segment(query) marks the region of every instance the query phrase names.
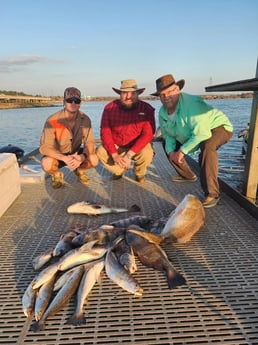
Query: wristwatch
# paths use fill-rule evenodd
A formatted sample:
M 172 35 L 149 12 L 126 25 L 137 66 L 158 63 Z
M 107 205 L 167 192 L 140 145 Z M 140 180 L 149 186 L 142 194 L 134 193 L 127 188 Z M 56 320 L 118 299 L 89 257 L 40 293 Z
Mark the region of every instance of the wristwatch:
M 132 155 L 128 153 L 126 153 L 126 157 L 129 157 L 127 158 L 132 159 Z

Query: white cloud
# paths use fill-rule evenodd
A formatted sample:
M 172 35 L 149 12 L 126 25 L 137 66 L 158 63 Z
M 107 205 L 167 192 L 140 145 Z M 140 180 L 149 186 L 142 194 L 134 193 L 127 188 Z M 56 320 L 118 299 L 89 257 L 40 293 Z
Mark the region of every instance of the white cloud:
M 30 66 L 35 64 L 58 63 L 63 63 L 66 61 L 64 60 L 58 59 L 45 56 L 41 55 L 18 55 L 10 57 L 4 59 L 0 59 L 0 72 L 3 73 L 10 73 L 24 70 L 25 66 Z

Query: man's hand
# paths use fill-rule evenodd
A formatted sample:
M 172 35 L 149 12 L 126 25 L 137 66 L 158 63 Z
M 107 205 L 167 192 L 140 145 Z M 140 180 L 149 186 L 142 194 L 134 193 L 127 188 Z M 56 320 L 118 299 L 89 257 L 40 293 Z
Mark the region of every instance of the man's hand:
M 63 160 L 64 162 L 70 169 L 74 170 L 80 166 L 82 162 L 82 158 L 78 154 L 74 154 L 72 155 L 68 155 L 63 157 Z
M 180 150 L 176 151 L 173 151 L 169 153 L 169 160 L 179 164 L 183 163 L 184 155 L 184 153 Z
M 122 168 L 127 169 L 129 169 L 131 164 L 131 159 L 127 158 L 129 157 L 124 156 L 124 157 L 120 155 L 117 153 L 116 153 L 112 155 L 113 161 L 114 159 L 114 163 L 118 165 Z

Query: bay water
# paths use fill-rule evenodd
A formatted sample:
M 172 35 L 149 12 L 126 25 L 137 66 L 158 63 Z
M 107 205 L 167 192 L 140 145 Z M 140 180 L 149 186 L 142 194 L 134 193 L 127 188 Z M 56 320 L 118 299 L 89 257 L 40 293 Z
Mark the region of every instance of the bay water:
M 247 126 L 250 119 L 252 102 L 251 98 L 229 98 L 225 99 L 217 99 L 205 100 L 214 107 L 221 110 L 228 116 L 234 127 L 234 131 L 233 136 L 229 143 L 223 146 L 219 150 L 219 176 L 228 183 L 237 189 L 241 189 L 244 166 L 244 156 L 242 152 L 242 138 L 238 138 L 238 133 Z M 26 154 L 39 147 L 39 141 L 42 129 L 46 118 L 58 110 L 62 109 L 62 103 L 54 107 L 27 108 L 11 109 L 4 109 L 0 110 L 0 148 L 9 144 L 22 148 Z M 103 110 L 107 102 L 86 102 L 81 105 L 81 110 L 87 114 L 91 119 L 95 137 L 99 139 L 100 133 L 100 121 Z M 160 101 L 147 101 L 156 109 L 155 113 L 157 126 L 158 128 L 158 112 L 161 105 Z

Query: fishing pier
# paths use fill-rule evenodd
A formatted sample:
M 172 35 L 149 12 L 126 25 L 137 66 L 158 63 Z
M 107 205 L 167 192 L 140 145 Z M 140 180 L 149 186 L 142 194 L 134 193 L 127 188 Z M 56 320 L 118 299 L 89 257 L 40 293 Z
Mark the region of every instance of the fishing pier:
M 66 185 L 61 190 L 53 190 L 49 176 L 33 183 L 22 182 L 20 194 L 8 209 L 0 218 L 1 237 L 0 248 L 1 263 L 0 276 L 0 344 L 82 345 L 86 344 L 95 345 L 141 345 L 164 344 L 168 345 L 231 344 L 257 344 L 258 334 L 258 261 L 258 222 L 254 217 L 223 189 L 220 202 L 216 207 L 206 210 L 205 224 L 187 244 L 166 244 L 162 246 L 175 267 L 186 279 L 186 284 L 170 291 L 163 273 L 144 266 L 137 260 L 138 270 L 133 275 L 143 289 L 143 297 L 136 297 L 123 290 L 110 280 L 104 272 L 101 282 L 95 285 L 85 304 L 86 325 L 77 326 L 68 325 L 66 321 L 74 312 L 75 302 L 74 298 L 61 310 L 47 319 L 45 330 L 35 333 L 29 329 L 34 321 L 33 316 L 26 318 L 22 309 L 22 297 L 28 285 L 37 274 L 32 267 L 32 259 L 39 254 L 55 246 L 60 236 L 65 231 L 79 224 L 94 227 L 133 215 L 145 215 L 155 220 L 169 215 L 187 194 L 200 195 L 201 188 L 199 182 L 182 184 L 172 183 L 170 178 L 175 173 L 166 158 L 160 142 L 153 142 L 156 154 L 148 171 L 146 183 L 141 184 L 137 183 L 131 170 L 119 181 L 110 181 L 110 174 L 100 165 L 88 172 L 91 182 L 87 187 L 80 184 L 71 171 L 64 167 Z M 92 217 L 81 214 L 67 214 L 67 207 L 75 202 L 91 200 L 118 207 L 128 208 L 135 203 L 140 207 L 141 212 L 120 214 L 110 214 Z M 36 152 L 30 154 L 25 163 L 35 169 L 39 166 L 40 155 Z M 193 166 L 197 174 L 199 170 Z

